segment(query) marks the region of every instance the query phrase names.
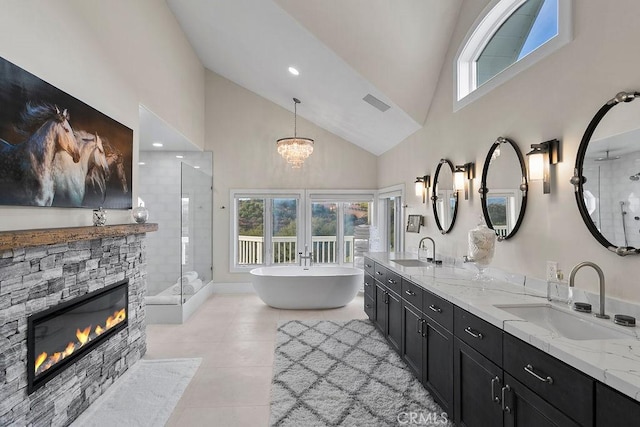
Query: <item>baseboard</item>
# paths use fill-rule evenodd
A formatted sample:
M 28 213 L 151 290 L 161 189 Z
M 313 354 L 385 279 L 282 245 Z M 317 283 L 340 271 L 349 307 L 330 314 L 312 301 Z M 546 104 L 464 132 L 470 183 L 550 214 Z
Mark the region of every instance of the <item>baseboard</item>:
M 218 294 L 243 293 L 255 293 L 252 283 L 213 283 L 213 293 Z

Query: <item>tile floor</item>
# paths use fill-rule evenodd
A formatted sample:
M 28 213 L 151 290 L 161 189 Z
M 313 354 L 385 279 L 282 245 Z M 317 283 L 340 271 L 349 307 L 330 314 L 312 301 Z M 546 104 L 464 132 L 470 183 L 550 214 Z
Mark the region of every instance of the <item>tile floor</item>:
M 151 359 L 189 357 L 201 357 L 202 362 L 196 374 L 178 403 L 167 425 L 184 427 L 197 426 L 222 426 L 226 427 L 257 426 L 268 426 L 270 391 L 276 329 L 278 320 L 302 319 L 347 320 L 357 318 L 366 318 L 363 308 L 363 296 L 359 295 L 345 307 L 328 310 L 279 310 L 267 306 L 254 294 L 233 294 L 229 295 L 212 295 L 184 325 L 147 325 L 147 351 L 145 358 Z

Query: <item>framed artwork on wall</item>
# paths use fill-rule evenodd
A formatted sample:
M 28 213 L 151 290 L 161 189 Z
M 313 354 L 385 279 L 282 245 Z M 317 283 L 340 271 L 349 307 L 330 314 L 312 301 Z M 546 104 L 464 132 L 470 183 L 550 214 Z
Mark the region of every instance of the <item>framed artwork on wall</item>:
M 408 215 L 408 218 L 406 230 L 407 232 L 418 233 L 419 233 L 420 227 L 422 224 L 422 215 Z
M 74 207 L 121 209 L 129 209 L 133 206 L 130 186 L 132 173 L 133 130 L 127 127 L 74 97 L 10 62 L 0 57 L 0 154 L 0 205 Z

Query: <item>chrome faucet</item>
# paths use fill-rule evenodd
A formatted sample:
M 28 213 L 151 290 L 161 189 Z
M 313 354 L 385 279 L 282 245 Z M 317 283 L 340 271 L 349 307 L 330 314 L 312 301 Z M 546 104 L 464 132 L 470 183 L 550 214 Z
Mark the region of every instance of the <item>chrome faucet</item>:
M 302 260 L 308 260 L 309 262 L 309 266 L 310 268 L 313 264 L 313 256 L 312 252 L 308 251 L 308 245 L 305 245 L 305 250 L 303 256 L 303 252 L 299 252 L 299 266 L 302 266 Z M 305 262 L 305 267 L 307 267 L 307 265 L 306 261 Z
M 433 258 L 427 258 L 427 260 L 436 264 L 440 264 L 443 262 L 441 261 L 436 259 L 435 247 L 435 243 L 433 239 L 429 237 L 425 237 L 420 240 L 418 248 L 418 254 L 420 250 L 420 249 L 424 247 L 422 243 L 426 240 L 430 240 L 432 244 L 432 252 Z
M 597 318 L 608 319 L 611 317 L 605 314 L 605 281 L 604 274 L 602 270 L 599 266 L 592 262 L 586 261 L 578 264 L 573 268 L 570 274 L 569 283 L 569 287 L 574 287 L 575 276 L 578 271 L 583 267 L 588 266 L 593 268 L 597 273 L 599 277 L 599 313 L 594 314 Z

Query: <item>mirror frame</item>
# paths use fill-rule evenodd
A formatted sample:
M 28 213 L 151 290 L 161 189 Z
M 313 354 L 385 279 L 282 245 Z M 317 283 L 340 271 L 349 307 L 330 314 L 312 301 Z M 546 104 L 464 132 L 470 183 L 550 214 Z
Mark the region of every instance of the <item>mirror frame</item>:
M 486 194 L 491 190 L 487 188 L 487 177 L 490 165 L 494 152 L 502 144 L 508 144 L 515 150 L 519 162 L 521 173 L 521 182 L 519 189 L 522 193 L 522 199 L 520 212 L 515 224 L 510 233 L 506 237 L 498 236 L 497 240 L 501 241 L 510 239 L 515 235 L 521 225 L 526 210 L 528 186 L 526 165 L 522 153 L 514 142 L 508 138 L 502 137 L 498 137 L 491 147 L 488 153 L 484 163 L 481 181 L 481 186 L 479 190 L 483 215 L 486 223 L 489 228 L 493 229 L 488 210 Z
M 458 207 L 458 199 L 459 201 L 458 193 L 454 187 L 455 200 L 455 204 L 452 218 L 451 223 L 448 229 L 444 230 L 441 224 L 438 216 L 437 207 L 436 203 L 438 198 L 437 195 L 437 184 L 441 168 L 444 164 L 448 165 L 451 171 L 452 177 L 452 184 L 453 182 L 454 167 L 452 162 L 446 159 L 441 159 L 439 162 L 435 172 L 432 188 L 432 194 L 431 198 L 435 221 L 437 227 L 443 235 L 449 233 L 452 229 L 455 223 Z
M 583 174 L 583 166 L 589 142 L 600 122 L 609 111 L 615 106 L 623 102 L 627 103 L 632 101 L 640 96 L 640 92 L 632 91 L 634 92 L 619 92 L 614 98 L 610 100 L 601 107 L 590 122 L 583 136 L 577 152 L 574 174 L 570 181 L 573 185 L 577 205 L 583 221 L 591 233 L 604 247 L 620 256 L 633 255 L 640 254 L 640 248 L 625 246 L 617 246 L 613 244 L 597 229 L 590 216 L 583 197 L 583 184 L 587 181 Z

